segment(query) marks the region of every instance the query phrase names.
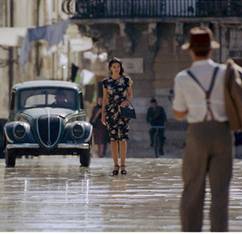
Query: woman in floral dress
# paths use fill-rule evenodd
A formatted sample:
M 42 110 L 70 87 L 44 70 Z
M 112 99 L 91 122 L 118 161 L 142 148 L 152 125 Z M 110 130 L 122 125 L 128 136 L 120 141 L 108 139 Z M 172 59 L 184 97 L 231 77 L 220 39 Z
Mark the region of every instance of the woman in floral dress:
M 122 62 L 118 59 L 114 58 L 109 62 L 109 66 L 110 76 L 103 80 L 103 94 L 102 117 L 102 122 L 106 125 L 108 130 L 111 143 L 111 147 L 114 164 L 113 175 L 118 175 L 120 167 L 121 169 L 121 174 L 127 174 L 126 170 L 125 165 L 127 150 L 128 131 L 129 129 L 128 125 L 129 119 L 125 118 L 120 115 L 120 106 L 124 107 L 129 105 L 133 96 L 132 85 L 132 80 L 128 77 L 124 76 L 124 70 L 122 66 Z M 121 156 L 121 165 L 118 161 L 119 157 L 119 151 Z

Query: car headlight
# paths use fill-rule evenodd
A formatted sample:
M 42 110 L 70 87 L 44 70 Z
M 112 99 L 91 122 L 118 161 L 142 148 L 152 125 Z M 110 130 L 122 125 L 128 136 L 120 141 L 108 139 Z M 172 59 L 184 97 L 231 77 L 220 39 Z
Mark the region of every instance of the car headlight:
M 26 130 L 25 126 L 21 124 L 17 124 L 17 126 L 16 124 L 13 130 L 14 137 L 18 139 L 22 139 L 25 135 L 26 134 Z
M 80 124 L 75 124 L 72 128 L 72 134 L 75 138 L 79 138 L 83 137 L 84 133 L 84 129 L 82 125 Z

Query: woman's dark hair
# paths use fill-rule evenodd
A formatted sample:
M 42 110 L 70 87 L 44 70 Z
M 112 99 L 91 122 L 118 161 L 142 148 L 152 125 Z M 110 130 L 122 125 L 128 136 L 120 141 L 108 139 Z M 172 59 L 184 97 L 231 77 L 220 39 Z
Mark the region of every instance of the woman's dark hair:
M 113 64 L 118 63 L 120 66 L 120 75 L 123 75 L 124 71 L 122 63 L 120 59 L 113 57 L 115 58 L 113 58 L 110 60 L 108 65 L 109 69 L 110 70 Z

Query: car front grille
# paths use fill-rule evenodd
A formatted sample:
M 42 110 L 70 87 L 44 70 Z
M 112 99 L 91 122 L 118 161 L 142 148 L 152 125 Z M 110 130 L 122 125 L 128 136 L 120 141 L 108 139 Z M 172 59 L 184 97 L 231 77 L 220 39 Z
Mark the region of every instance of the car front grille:
M 61 132 L 61 119 L 57 116 L 41 116 L 37 121 L 37 133 L 41 146 L 45 147 L 46 148 L 54 148 L 57 144 L 60 138 Z

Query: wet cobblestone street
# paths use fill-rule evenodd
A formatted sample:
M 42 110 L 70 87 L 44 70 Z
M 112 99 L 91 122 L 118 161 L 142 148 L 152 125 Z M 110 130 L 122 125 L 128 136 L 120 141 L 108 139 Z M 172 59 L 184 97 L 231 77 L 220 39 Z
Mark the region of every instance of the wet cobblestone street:
M 110 158 L 98 159 L 93 159 L 89 169 L 81 168 L 77 157 L 61 157 L 44 157 L 29 159 L 17 159 L 17 168 L 6 169 L 3 160 L 0 161 L 0 231 L 101 231 L 105 232 L 114 231 L 180 231 L 179 214 L 178 208 L 182 186 L 180 175 L 181 159 L 136 159 L 130 158 L 127 163 L 128 175 L 114 177 L 110 176 L 112 168 L 112 162 Z M 230 215 L 230 231 L 242 231 L 242 160 L 234 160 L 235 169 L 231 190 Z M 207 194 L 204 231 L 209 231 L 208 214 L 208 208 L 210 196 Z

